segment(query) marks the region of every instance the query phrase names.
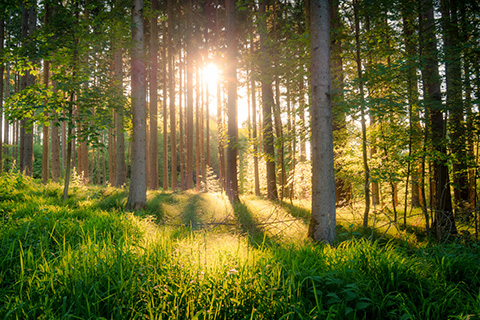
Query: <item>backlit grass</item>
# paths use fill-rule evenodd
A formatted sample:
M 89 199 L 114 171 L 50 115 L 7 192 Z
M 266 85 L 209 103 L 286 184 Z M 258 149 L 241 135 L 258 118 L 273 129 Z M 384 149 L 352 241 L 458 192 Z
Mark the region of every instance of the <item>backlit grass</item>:
M 282 205 L 253 197 L 243 197 L 241 203 L 232 207 L 221 194 L 208 194 L 193 192 L 169 193 L 149 192 L 147 210 L 136 214 L 124 210 L 126 191 L 109 187 L 76 187 L 67 203 L 61 202 L 61 186 L 53 184 L 44 186 L 17 175 L 11 174 L 0 176 L 0 318 L 11 319 L 478 319 L 480 314 L 480 246 L 476 243 L 431 246 L 413 239 L 415 246 L 401 244 L 407 237 L 395 239 L 386 235 L 378 242 L 368 240 L 370 232 L 362 233 L 356 224 L 339 221 L 339 243 L 334 247 L 311 244 L 305 237 L 308 209 L 296 203 Z

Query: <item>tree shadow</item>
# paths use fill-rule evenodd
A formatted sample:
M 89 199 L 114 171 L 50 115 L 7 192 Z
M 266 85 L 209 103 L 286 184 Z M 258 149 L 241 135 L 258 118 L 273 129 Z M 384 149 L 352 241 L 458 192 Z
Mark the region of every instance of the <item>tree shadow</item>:
M 234 213 L 237 220 L 240 225 L 241 232 L 248 236 L 249 241 L 252 246 L 257 248 L 262 246 L 266 244 L 269 245 L 273 245 L 274 241 L 266 234 L 255 220 L 246 205 L 238 200 L 233 206 Z
M 311 214 L 310 210 L 297 206 L 287 202 L 282 202 L 282 207 L 293 217 L 301 219 L 305 225 L 308 225 Z
M 181 218 L 181 222 L 184 226 L 189 227 L 193 230 L 198 230 L 203 228 L 203 222 L 201 218 L 201 212 L 199 212 L 200 200 L 200 194 L 194 194 L 189 198 L 185 207 L 182 211 Z
M 107 211 L 110 210 L 119 209 L 123 209 L 125 206 L 127 199 L 128 192 L 127 191 L 122 189 L 118 189 L 106 195 L 105 197 L 98 201 L 96 207 L 99 209 Z
M 164 222 L 166 218 L 166 213 L 163 204 L 167 203 L 172 204 L 178 203 L 173 194 L 165 193 L 159 193 L 151 199 L 147 201 L 146 213 L 155 217 L 158 222 Z

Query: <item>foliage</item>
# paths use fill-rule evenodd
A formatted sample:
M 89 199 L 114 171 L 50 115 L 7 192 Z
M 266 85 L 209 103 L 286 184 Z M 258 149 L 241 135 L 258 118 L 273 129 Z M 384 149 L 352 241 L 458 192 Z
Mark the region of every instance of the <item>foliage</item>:
M 157 223 L 151 214 L 159 206 L 164 206 L 166 222 L 178 215 L 174 211 L 180 209 L 200 219 L 216 206 L 211 202 L 225 203 L 224 216 L 232 209 L 226 199 L 211 194 L 183 193 L 164 194 L 158 192 L 151 194 L 148 212 L 136 215 L 123 211 L 121 203 L 126 194 L 112 188 L 86 187 L 78 188 L 66 204 L 62 203 L 60 186 L 56 184 L 41 186 L 36 182 L 15 173 L 0 175 L 0 316 L 6 319 L 124 318 L 189 319 L 297 319 L 302 318 L 359 319 L 442 319 L 474 317 L 480 313 L 479 279 L 480 274 L 479 247 L 477 242 L 466 246 L 455 244 L 407 249 L 390 243 L 383 245 L 365 240 L 347 240 L 333 247 L 305 243 L 288 244 L 277 242 L 266 232 L 260 242 L 251 242 L 248 237 L 219 228 L 207 229 L 182 225 Z M 252 224 L 243 227 L 258 228 L 253 211 L 246 205 L 242 209 L 243 221 L 249 218 Z M 243 200 L 257 207 L 255 198 Z

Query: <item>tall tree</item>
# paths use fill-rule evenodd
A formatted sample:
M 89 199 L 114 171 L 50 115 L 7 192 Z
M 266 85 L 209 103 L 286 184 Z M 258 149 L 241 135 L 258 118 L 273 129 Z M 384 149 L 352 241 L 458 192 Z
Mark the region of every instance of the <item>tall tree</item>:
M 168 29 L 167 33 L 168 51 L 168 59 L 169 81 L 168 85 L 169 89 L 170 121 L 170 139 L 171 161 L 171 187 L 173 191 L 177 191 L 177 157 L 176 134 L 176 122 L 175 99 L 175 69 L 174 65 L 175 59 L 174 48 L 172 39 L 174 35 L 173 14 L 173 0 L 167 0 L 167 7 Z
M 343 31 L 340 15 L 339 5 L 341 1 L 335 0 L 331 2 L 330 9 L 331 41 L 330 45 L 331 49 L 332 102 L 333 122 L 333 127 L 335 144 L 344 147 L 345 143 L 341 137 L 342 133 L 345 129 L 346 125 L 346 118 L 344 110 L 343 112 L 344 94 L 344 80 L 342 43 Z M 336 204 L 347 204 L 350 200 L 350 193 L 348 183 L 343 177 L 336 176 Z M 338 157 L 343 150 L 337 151 L 336 157 L 337 155 Z
M 115 169 L 114 186 L 119 187 L 123 186 L 125 184 L 126 176 L 125 153 L 124 111 L 123 104 L 118 105 L 118 109 L 115 113 L 115 133 L 116 131 L 115 140 Z M 123 65 L 122 60 L 122 50 L 119 46 L 114 49 L 114 67 L 115 79 L 119 95 L 123 95 L 123 74 L 122 70 Z M 113 139 L 109 140 L 113 145 Z
M 312 211 L 309 229 L 309 235 L 313 240 L 333 244 L 336 238 L 335 186 L 333 154 L 332 111 L 331 100 L 330 47 L 329 0 L 311 0 L 310 9 L 311 54 L 310 58 L 311 64 L 311 76 L 312 104 L 311 108 L 312 134 Z
M 434 194 L 433 194 L 435 209 L 435 218 L 433 227 L 437 237 L 438 241 L 443 241 L 451 235 L 457 233 L 454 217 L 453 216 L 448 167 L 446 161 L 447 157 L 445 124 L 444 115 L 444 106 L 442 102 L 441 89 L 441 81 L 439 73 L 437 44 L 434 29 L 435 20 L 432 0 L 422 0 L 420 24 L 422 68 L 422 75 L 425 93 L 425 102 L 427 110 L 430 114 L 431 132 L 431 142 L 434 154 L 433 163 L 433 175 Z
M 131 62 L 132 110 L 132 133 L 131 172 L 131 177 L 127 207 L 134 210 L 143 209 L 146 205 L 146 144 L 145 87 L 146 89 L 145 78 L 144 45 L 144 28 L 142 12 L 143 8 L 143 0 L 132 0 L 132 53 Z
M 357 74 L 359 81 L 359 92 L 360 96 L 359 99 L 361 115 L 362 143 L 362 153 L 364 172 L 364 187 L 365 207 L 363 221 L 363 226 L 365 229 L 368 225 L 368 218 L 370 207 L 370 191 L 369 187 L 370 175 L 370 171 L 368 163 L 367 152 L 367 140 L 366 129 L 364 91 L 363 76 L 361 56 L 360 35 L 360 24 L 358 14 L 358 0 L 355 0 L 354 5 L 355 40 L 356 46 L 356 56 Z
M 2 126 L 3 118 L 3 110 L 4 88 L 4 64 L 2 60 L 0 63 L 0 174 L 3 170 L 3 138 L 1 130 Z M 0 11 L 0 56 L 3 56 L 4 46 L 5 24 L 5 20 L 4 13 Z
M 267 0 L 263 0 L 260 2 L 259 13 L 259 24 L 261 59 L 262 106 L 263 108 L 263 134 L 265 154 L 267 175 L 267 198 L 271 200 L 277 200 L 278 198 L 276 179 L 275 156 L 272 117 L 272 111 L 274 102 L 272 84 L 272 76 L 270 56 L 270 50 L 268 42 L 268 36 L 266 10 L 266 4 Z
M 451 149 L 453 156 L 453 185 L 455 204 L 457 208 L 469 207 L 469 195 L 468 170 L 466 140 L 467 140 L 464 116 L 465 118 L 465 111 L 462 93 L 462 73 L 460 52 L 461 53 L 460 45 L 459 24 L 457 2 L 450 0 L 442 0 L 441 4 L 443 32 L 444 36 L 446 90 L 446 102 L 450 117 L 449 116 L 450 124 L 449 129 L 451 137 Z
M 148 150 L 149 172 L 147 179 L 147 187 L 153 190 L 157 190 L 159 186 L 158 175 L 158 130 L 157 103 L 158 105 L 157 96 L 157 91 L 158 83 L 157 78 L 158 62 L 157 64 L 158 49 L 157 42 L 158 42 L 157 19 L 157 0 L 152 0 L 151 3 L 152 16 L 150 18 L 150 55 L 149 92 L 150 96 L 149 105 L 149 114 L 150 118 L 149 133 L 149 146 Z M 166 182 L 168 187 L 168 178 Z M 164 99 L 166 99 L 166 95 L 164 95 Z
M 226 57 L 227 65 L 226 74 L 228 98 L 227 103 L 228 129 L 227 160 L 226 193 L 231 203 L 238 202 L 237 158 L 238 156 L 238 139 L 237 116 L 237 71 L 236 67 L 237 51 L 237 46 L 235 22 L 236 10 L 236 2 L 233 0 L 226 0 L 226 27 L 227 49 Z
M 191 190 L 193 182 L 193 130 L 194 128 L 193 119 L 193 54 L 194 46 L 191 33 L 192 27 L 192 0 L 188 0 L 186 4 L 186 25 L 187 30 L 186 41 L 186 87 L 187 97 L 185 114 L 186 122 L 185 130 L 186 136 L 186 188 Z
M 31 177 L 33 173 L 33 129 L 31 126 L 31 120 L 27 118 L 21 120 L 20 145 L 20 171 Z M 28 44 L 29 38 L 33 33 L 36 28 L 37 12 L 37 7 L 36 0 L 23 2 L 22 19 L 22 38 L 26 47 Z M 20 91 L 35 83 L 35 78 L 33 73 L 29 69 L 22 77 Z M 33 51 L 28 53 L 33 55 Z

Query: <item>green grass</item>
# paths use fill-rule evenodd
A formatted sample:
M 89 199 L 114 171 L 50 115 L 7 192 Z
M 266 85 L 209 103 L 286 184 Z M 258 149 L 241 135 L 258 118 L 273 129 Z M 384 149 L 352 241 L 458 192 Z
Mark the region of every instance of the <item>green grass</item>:
M 5 319 L 480 319 L 480 245 L 475 242 L 466 244 L 454 243 L 435 246 L 411 239 L 406 229 L 403 236 L 396 238 L 387 234 L 378 241 L 370 241 L 371 229 L 364 232 L 354 223 L 339 220 L 339 243 L 334 247 L 312 244 L 305 238 L 308 210 L 296 203 L 285 205 L 276 204 L 254 197 L 244 197 L 241 204 L 231 207 L 223 195 L 188 192 L 173 193 L 149 192 L 147 210 L 134 214 L 123 209 L 127 194 L 123 189 L 74 186 L 66 204 L 61 199 L 61 186 L 54 184 L 43 185 L 11 173 L 0 177 L 0 318 Z M 378 239 L 384 230 L 378 230 Z

